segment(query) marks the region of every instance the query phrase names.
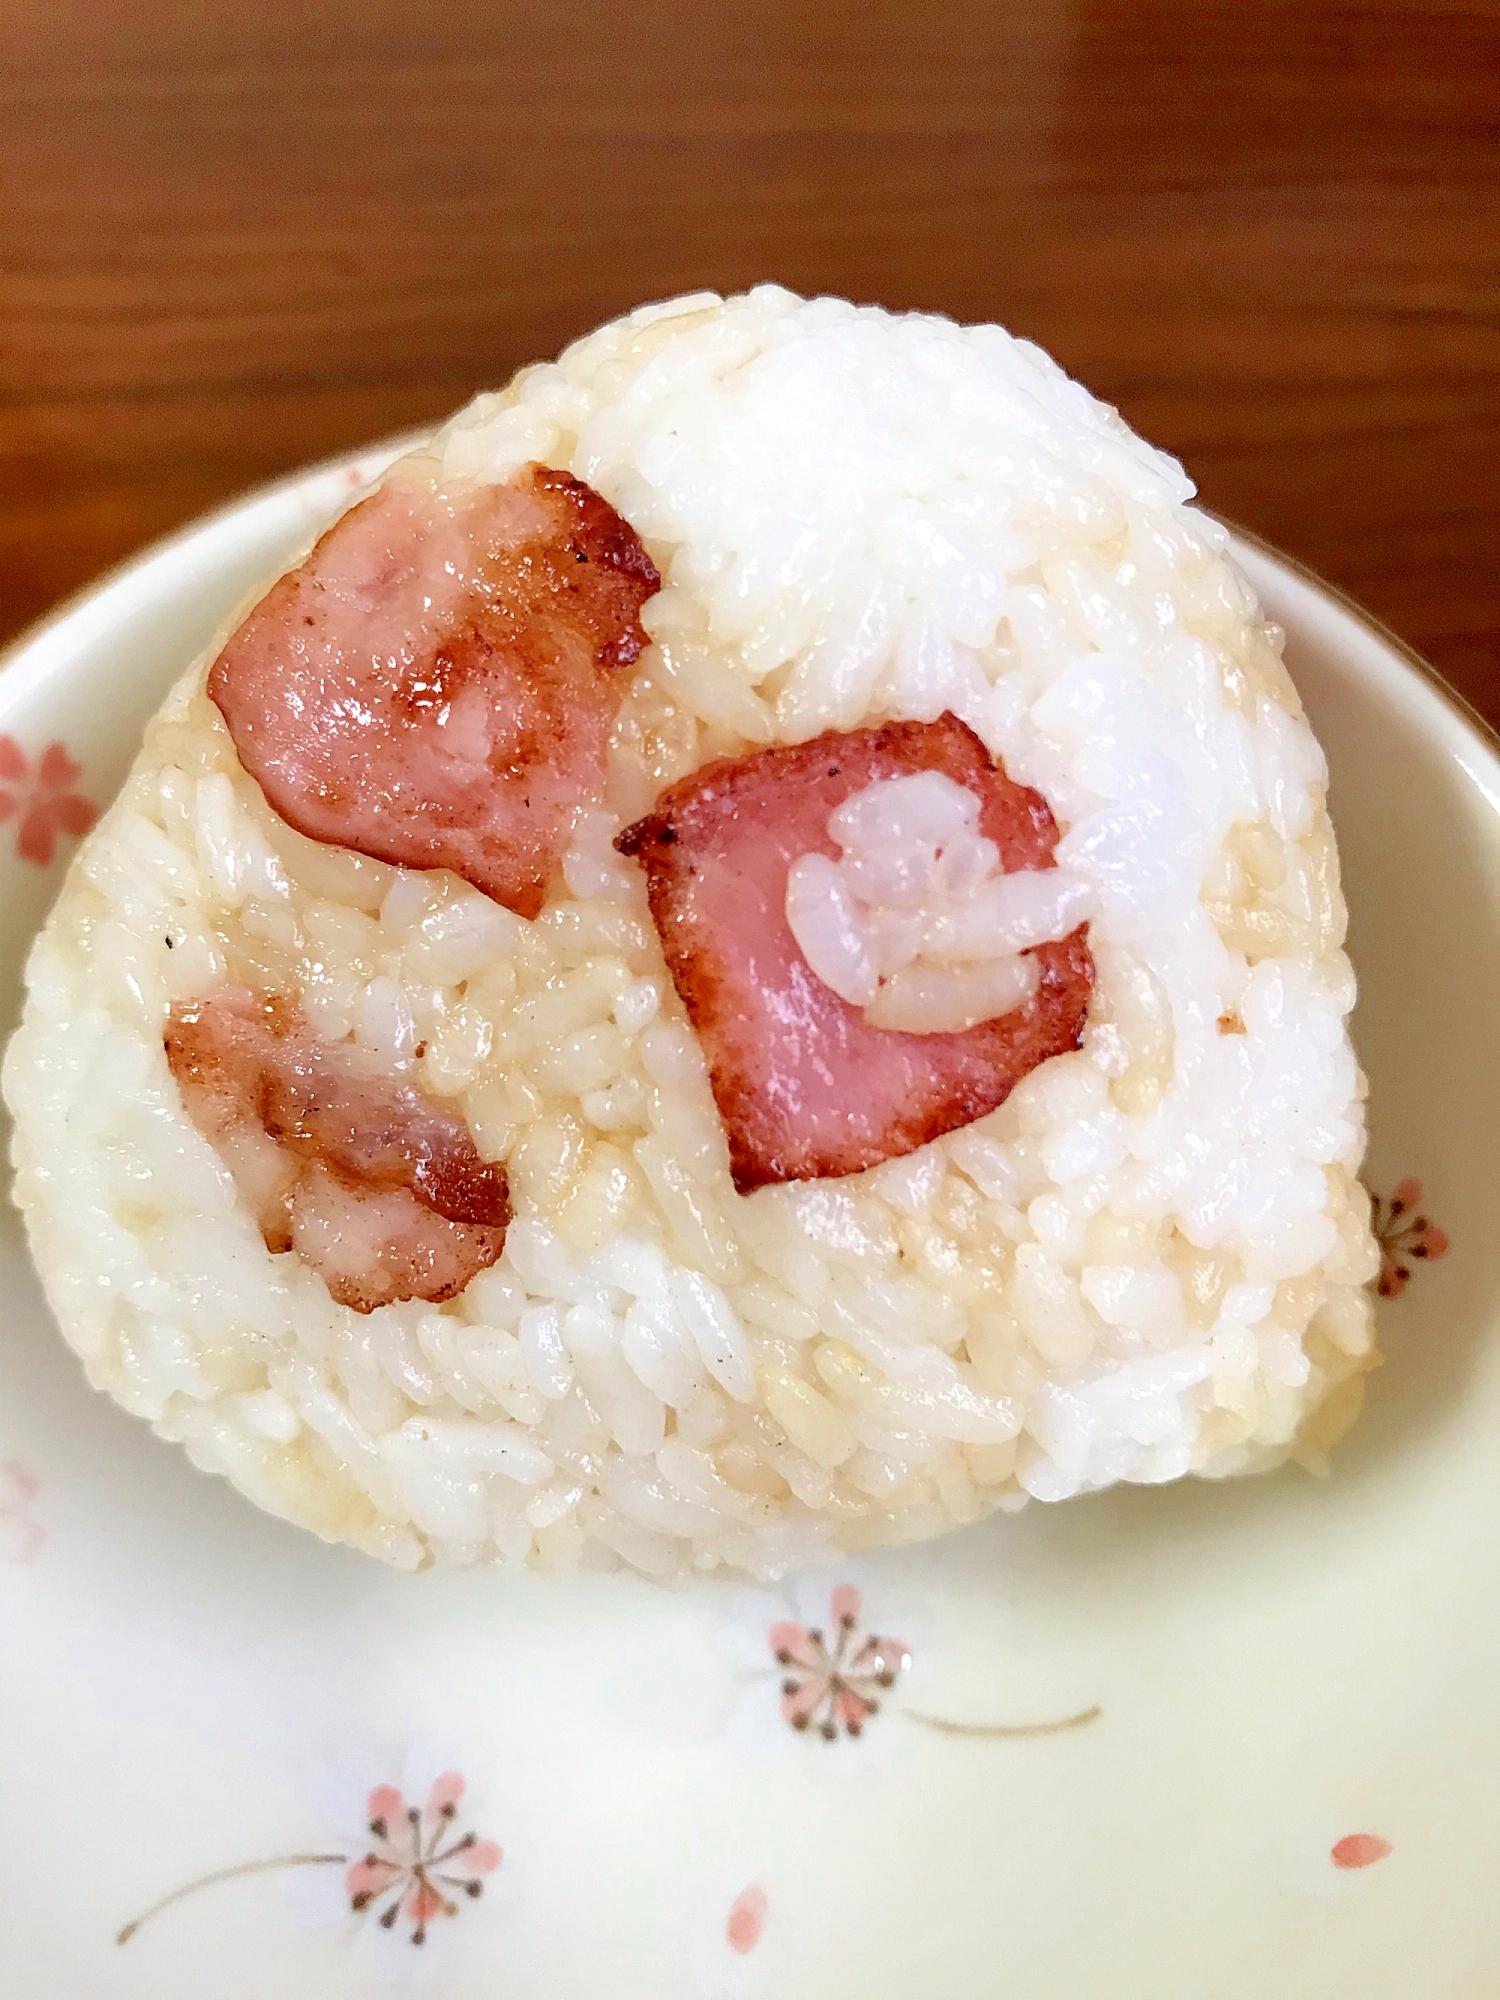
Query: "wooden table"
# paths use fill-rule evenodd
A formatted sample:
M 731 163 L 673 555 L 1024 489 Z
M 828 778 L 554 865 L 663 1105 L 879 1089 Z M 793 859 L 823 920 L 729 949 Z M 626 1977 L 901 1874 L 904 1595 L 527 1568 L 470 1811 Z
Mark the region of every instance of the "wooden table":
M 4 393 L 0 416 L 0 517 L 8 547 L 2 625 L 10 632 L 141 543 L 256 480 L 432 416 L 640 298 L 761 279 L 1003 322 L 1043 343 L 1149 436 L 1184 457 L 1209 505 L 1294 553 L 1371 606 L 1500 721 L 1500 9 L 1495 0 L 1009 0 L 437 0 L 45 0 L 10 9 L 5 57 Z

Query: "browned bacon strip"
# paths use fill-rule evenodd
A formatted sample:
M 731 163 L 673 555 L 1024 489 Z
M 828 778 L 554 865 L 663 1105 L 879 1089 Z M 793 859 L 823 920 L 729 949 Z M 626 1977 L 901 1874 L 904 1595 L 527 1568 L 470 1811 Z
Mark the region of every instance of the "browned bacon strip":
M 316 1041 L 293 1003 L 236 989 L 172 1010 L 165 1035 L 166 1055 L 190 1116 L 223 1157 L 273 1253 L 294 1249 L 320 1272 L 336 1300 L 364 1313 L 395 1299 L 417 1297 L 436 1302 L 454 1295 L 501 1254 L 511 1213 L 505 1168 L 481 1161 L 464 1122 L 411 1085 L 364 1066 L 354 1048 Z
M 947 713 L 932 725 L 902 721 L 712 764 L 665 792 L 650 815 L 622 833 L 615 844 L 646 867 L 651 908 L 673 978 L 707 1055 L 713 1092 L 726 1129 L 735 1184 L 742 1194 L 767 1183 L 850 1174 L 896 1157 L 995 1109 L 1031 1068 L 1078 1045 L 1095 974 L 1084 930 L 1034 951 L 1042 975 L 1037 995 L 1024 1007 L 956 1034 L 914 1035 L 876 1029 L 809 969 L 785 920 L 786 882 L 791 863 L 812 849 L 838 855 L 826 829 L 830 812 L 873 780 L 934 769 L 969 787 L 982 799 L 981 832 L 995 842 L 1006 870 L 1052 866 L 1058 830 L 1041 795 L 1011 781 L 965 724 Z
M 414 868 L 447 867 L 524 917 L 538 914 L 579 804 L 599 792 L 608 733 L 621 695 L 616 669 L 632 664 L 646 641 L 638 613 L 661 581 L 636 534 L 597 493 L 565 472 L 530 465 L 510 483 L 431 492 L 393 477 L 325 534 L 302 565 L 275 584 L 229 639 L 209 674 L 208 691 L 225 717 L 241 760 L 282 818 L 310 837 Z

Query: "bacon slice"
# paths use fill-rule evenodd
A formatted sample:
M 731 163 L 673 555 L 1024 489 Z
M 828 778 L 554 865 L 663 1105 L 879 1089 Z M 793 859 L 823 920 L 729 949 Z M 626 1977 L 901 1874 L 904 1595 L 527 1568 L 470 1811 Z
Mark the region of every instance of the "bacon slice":
M 173 1008 L 164 1037 L 167 1057 L 189 1115 L 226 1162 L 273 1252 L 295 1250 L 320 1272 L 336 1300 L 361 1312 L 412 1296 L 436 1302 L 455 1295 L 501 1255 L 511 1212 L 505 1168 L 481 1161 L 464 1122 L 412 1085 L 365 1066 L 354 1048 L 317 1041 L 293 1002 L 234 988 L 209 999 Z
M 242 762 L 280 815 L 305 835 L 411 868 L 448 868 L 526 918 L 538 914 L 579 804 L 599 792 L 608 733 L 622 692 L 616 670 L 634 663 L 646 641 L 638 614 L 661 580 L 635 533 L 596 492 L 565 472 L 532 465 L 509 483 L 430 491 L 394 476 L 325 533 L 302 565 L 278 581 L 232 635 L 210 671 L 207 690 L 223 714 Z
M 905 1153 L 996 1108 L 1022 1078 L 1041 1062 L 1078 1046 L 1095 974 L 1083 926 L 1062 941 L 1037 947 L 1040 989 L 1026 1006 L 958 1033 L 921 1035 L 875 1029 L 808 968 L 785 920 L 786 882 L 793 860 L 812 849 L 838 856 L 826 827 L 831 811 L 872 781 L 930 769 L 975 790 L 982 802 L 980 832 L 996 843 L 1005 870 L 1053 867 L 1058 831 L 1044 799 L 993 763 L 979 738 L 951 713 L 932 723 L 892 723 L 713 763 L 667 791 L 649 815 L 618 836 L 618 850 L 638 857 L 647 871 L 650 905 L 672 976 L 706 1053 L 714 1095 L 728 1136 L 733 1179 L 742 1194 L 769 1183 L 851 1174 Z

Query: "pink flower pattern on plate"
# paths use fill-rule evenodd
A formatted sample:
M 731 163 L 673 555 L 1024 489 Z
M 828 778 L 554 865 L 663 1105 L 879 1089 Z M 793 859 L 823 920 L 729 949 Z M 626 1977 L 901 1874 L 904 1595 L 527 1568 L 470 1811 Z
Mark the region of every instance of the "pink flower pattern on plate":
M 424 1945 L 430 1921 L 440 1916 L 455 1917 L 461 1907 L 457 1897 L 479 1898 L 484 1888 L 483 1877 L 501 1865 L 501 1846 L 470 1831 L 455 1835 L 458 1804 L 466 1788 L 462 1774 L 449 1770 L 434 1781 L 423 1809 L 408 1803 L 396 1787 L 382 1784 L 371 1791 L 367 1804 L 372 1847 L 349 1866 L 344 1880 L 353 1913 L 368 1916 L 390 1931 L 404 1915 L 411 1944 Z
M 1096 1722 L 1102 1713 L 1099 1704 L 1036 1719 L 970 1719 L 923 1711 L 911 1705 L 919 1649 L 892 1631 L 894 1625 L 909 1633 L 925 1622 L 918 1605 L 877 1617 L 869 1613 L 863 1593 L 846 1575 L 824 1572 L 793 1577 L 776 1593 L 749 1591 L 738 1594 L 720 1628 L 721 1643 L 742 1669 L 741 1689 L 727 1720 L 731 1736 L 756 1755 L 792 1754 L 792 1739 L 810 1736 L 837 1750 L 840 1766 L 876 1757 L 892 1740 L 888 1719 L 900 1717 L 922 1729 L 955 1738 L 1017 1740 L 1064 1734 Z M 868 1726 L 878 1716 L 882 1727 Z
M 1422 1183 L 1411 1176 L 1399 1182 L 1388 1204 L 1372 1194 L 1372 1228 L 1382 1256 L 1377 1290 L 1382 1298 L 1398 1297 L 1410 1282 L 1412 1261 L 1433 1261 L 1445 1255 L 1450 1245 L 1446 1233 L 1417 1210 L 1422 1199 Z
M 402 1787 L 384 1781 L 358 1793 L 363 1824 L 359 1834 L 322 1849 L 285 1853 L 219 1868 L 175 1888 L 118 1933 L 117 1942 L 125 1946 L 146 1923 L 179 1902 L 204 1890 L 251 1874 L 285 1873 L 299 1914 L 309 1924 L 348 1927 L 354 1917 L 356 1941 L 370 1952 L 366 1967 L 381 1977 L 401 1977 L 428 1957 L 427 1947 L 436 1919 L 457 1917 L 468 1899 L 477 1899 L 503 1860 L 500 1844 L 471 1830 L 458 1830 L 459 1806 L 468 1786 L 456 1767 L 439 1766 L 436 1778 L 413 1782 L 417 1760 L 409 1759 Z M 408 1802 L 408 1794 L 426 1799 L 421 1807 Z
M 0 1548 L 6 1560 L 14 1564 L 26 1564 L 35 1559 L 46 1539 L 45 1531 L 33 1513 L 33 1504 L 39 1490 L 39 1482 L 35 1473 L 19 1459 L 12 1458 L 0 1463 Z
M 98 818 L 97 808 L 74 788 L 82 772 L 60 740 L 48 745 L 34 768 L 17 739 L 7 733 L 0 733 L 0 822 L 17 820 L 16 850 L 21 859 L 42 867 L 52 864 L 59 835 L 82 838 Z
M 808 1626 L 792 1620 L 777 1620 L 767 1631 L 767 1643 L 782 1673 L 780 1714 L 798 1732 L 812 1731 L 829 1742 L 841 1735 L 859 1738 L 868 1720 L 879 1712 L 882 1697 L 910 1667 L 912 1655 L 903 1639 L 865 1632 L 861 1626 L 862 1596 L 854 1584 L 838 1583 L 830 1593 L 828 1626 Z

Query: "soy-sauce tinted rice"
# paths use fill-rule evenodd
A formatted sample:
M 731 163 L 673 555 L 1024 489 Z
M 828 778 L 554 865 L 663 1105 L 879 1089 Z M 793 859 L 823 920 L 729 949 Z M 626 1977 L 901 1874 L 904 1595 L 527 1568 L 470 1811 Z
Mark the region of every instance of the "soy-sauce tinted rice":
M 84 846 L 31 961 L 26 1016 L 5 1063 L 20 1199 L 52 1307 L 93 1381 L 270 1510 L 403 1566 L 500 1558 L 552 1571 L 622 1561 L 658 1577 L 728 1569 L 769 1576 L 836 1550 L 916 1540 L 1002 1507 L 1130 1482 L 1255 1471 L 1294 1454 L 1315 1467 L 1354 1413 L 1373 1353 L 1367 1283 L 1377 1264 L 1360 1184 L 1363 1085 L 1344 1026 L 1354 995 L 1322 758 L 1254 599 L 1182 475 L 1033 348 L 1001 332 L 762 291 L 643 309 L 469 406 L 399 475 L 442 497 L 550 466 L 588 484 L 640 538 L 663 585 L 640 611 L 649 646 L 621 670 L 601 784 L 580 802 L 534 920 L 440 868 L 422 872 L 296 832 L 268 803 L 204 687 L 217 645 L 168 698 L 119 799 Z M 993 1109 L 866 1170 L 737 1192 L 707 1063 L 665 959 L 640 865 L 612 843 L 706 765 L 821 736 L 955 716 L 1056 822 L 1057 922 L 1085 911 L 1092 984 L 1076 1047 L 1048 1056 Z M 504 1250 L 453 1298 L 343 1305 L 307 1257 L 270 1245 L 224 1159 L 189 1114 L 163 1045 L 170 1013 L 232 991 L 293 1001 L 312 1035 L 429 1099 L 509 1181 Z M 894 793 L 879 802 L 894 843 L 918 840 Z M 961 925 L 905 938 L 921 967 Z M 877 899 L 860 907 L 888 940 L 904 922 Z

